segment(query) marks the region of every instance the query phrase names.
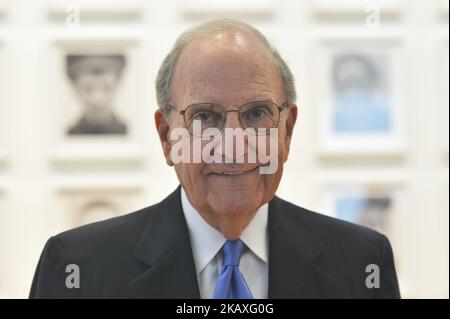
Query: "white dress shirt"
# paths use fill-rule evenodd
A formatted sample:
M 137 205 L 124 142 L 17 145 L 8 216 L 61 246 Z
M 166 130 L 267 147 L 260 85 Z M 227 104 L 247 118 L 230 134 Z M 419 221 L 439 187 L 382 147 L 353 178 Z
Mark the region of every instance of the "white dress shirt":
M 190 203 L 183 188 L 181 192 L 182 207 L 188 226 L 193 254 L 197 275 L 201 298 L 208 299 L 213 297 L 216 281 L 219 275 L 222 264 L 223 253 L 221 249 L 226 240 L 222 233 L 210 226 Z M 245 243 L 246 247 L 240 259 L 239 268 L 254 298 L 260 299 L 264 299 L 268 297 L 268 242 L 267 229 L 268 205 L 265 204 L 260 207 L 252 220 L 242 233 L 240 239 Z

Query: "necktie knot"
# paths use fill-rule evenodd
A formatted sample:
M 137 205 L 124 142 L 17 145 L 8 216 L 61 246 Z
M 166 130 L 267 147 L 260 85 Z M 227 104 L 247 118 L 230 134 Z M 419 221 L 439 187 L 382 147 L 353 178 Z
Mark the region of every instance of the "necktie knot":
M 224 257 L 223 262 L 223 266 L 237 266 L 239 265 L 239 261 L 244 249 L 244 244 L 241 240 L 237 240 L 233 241 L 227 240 L 224 245 L 223 247 Z
M 227 240 L 223 247 L 223 262 L 221 272 L 217 280 L 213 297 L 216 299 L 253 299 L 252 294 L 239 268 L 239 262 L 245 247 L 243 242 L 240 240 L 231 241 Z

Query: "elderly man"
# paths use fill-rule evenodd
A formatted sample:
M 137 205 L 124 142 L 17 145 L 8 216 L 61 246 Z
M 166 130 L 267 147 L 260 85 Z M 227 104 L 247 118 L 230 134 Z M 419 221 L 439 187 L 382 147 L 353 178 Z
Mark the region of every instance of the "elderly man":
M 201 25 L 182 34 L 162 64 L 156 83 L 159 108 L 155 114 L 155 122 L 167 163 L 174 168 L 181 185 L 162 202 L 131 214 L 65 232 L 50 239 L 44 248 L 29 297 L 38 298 L 327 298 L 399 298 L 399 292 L 391 247 L 386 237 L 374 231 L 315 213 L 289 203 L 275 196 L 288 155 L 293 131 L 297 116 L 296 95 L 291 72 L 276 50 L 272 48 L 262 34 L 247 24 L 233 20 L 218 20 Z M 177 142 L 172 133 L 178 130 L 187 132 L 182 137 L 190 152 L 202 152 L 201 160 L 174 160 Z M 275 146 L 276 151 L 270 163 L 259 160 L 250 161 L 252 149 L 258 153 L 264 144 Z M 244 150 L 238 150 L 237 143 L 221 135 L 225 130 L 239 128 L 244 130 Z M 273 162 L 277 165 L 272 171 L 262 171 Z M 213 147 L 207 145 L 212 138 L 217 142 Z M 252 137 L 263 143 L 257 145 L 251 142 Z M 196 120 L 201 129 L 196 131 Z

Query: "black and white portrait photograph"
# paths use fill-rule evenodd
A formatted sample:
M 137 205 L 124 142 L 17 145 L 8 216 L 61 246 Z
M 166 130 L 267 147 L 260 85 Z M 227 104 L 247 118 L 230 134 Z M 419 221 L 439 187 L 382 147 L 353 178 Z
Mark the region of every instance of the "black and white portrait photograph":
M 66 55 L 66 67 L 67 75 L 71 82 L 72 87 L 78 98 L 80 106 L 80 114 L 75 120 L 71 127 L 68 128 L 67 134 L 72 136 L 81 135 L 123 135 L 127 133 L 127 126 L 123 119 L 115 112 L 115 96 L 120 83 L 121 77 L 126 69 L 126 60 L 124 55 Z
M 144 160 L 143 156 L 150 142 L 145 136 L 148 130 L 143 121 L 151 115 L 141 115 L 145 111 L 143 99 L 148 99 L 143 80 L 139 81 L 139 72 L 140 68 L 138 58 L 140 50 L 135 38 L 131 36 L 118 36 L 112 39 L 103 39 L 99 36 L 94 38 L 69 38 L 59 36 L 54 38 L 50 48 L 51 56 L 55 63 L 50 64 L 49 76 L 56 84 L 57 90 L 47 90 L 50 102 L 47 132 L 49 141 L 49 152 L 53 162 L 57 164 L 80 165 L 80 163 L 95 163 L 100 166 L 106 162 L 122 163 L 134 163 Z

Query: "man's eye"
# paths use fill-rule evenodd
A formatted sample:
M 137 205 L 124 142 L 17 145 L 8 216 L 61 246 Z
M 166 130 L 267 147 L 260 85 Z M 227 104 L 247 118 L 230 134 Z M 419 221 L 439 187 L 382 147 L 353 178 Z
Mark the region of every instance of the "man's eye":
M 262 107 L 258 107 L 253 109 L 248 112 L 247 117 L 250 120 L 258 120 L 264 118 L 268 115 L 268 113 L 266 109 Z
M 214 113 L 208 112 L 200 112 L 196 114 L 195 114 L 193 118 L 193 120 L 208 121 L 212 121 L 216 120 L 216 116 L 217 117 Z

